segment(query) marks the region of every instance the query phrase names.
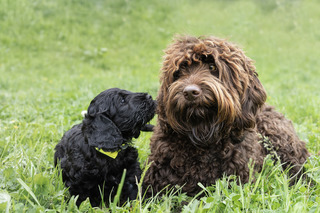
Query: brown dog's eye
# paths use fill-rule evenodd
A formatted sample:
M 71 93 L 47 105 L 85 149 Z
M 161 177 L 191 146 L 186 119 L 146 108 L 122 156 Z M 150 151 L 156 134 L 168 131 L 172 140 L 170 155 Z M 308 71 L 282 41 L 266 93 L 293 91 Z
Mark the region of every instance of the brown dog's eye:
M 211 74 L 217 77 L 219 77 L 219 73 L 215 65 L 216 64 L 209 64 L 209 69 Z
M 216 69 L 215 65 L 214 64 L 210 64 L 209 67 L 210 71 L 215 71 Z
M 180 71 L 178 70 L 174 72 L 173 75 L 173 80 L 176 81 L 180 76 Z

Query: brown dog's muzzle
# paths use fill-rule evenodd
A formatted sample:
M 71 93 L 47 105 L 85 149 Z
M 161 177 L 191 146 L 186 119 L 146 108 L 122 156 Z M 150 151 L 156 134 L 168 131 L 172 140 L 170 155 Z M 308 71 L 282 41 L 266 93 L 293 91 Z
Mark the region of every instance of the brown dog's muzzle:
M 187 86 L 186 86 L 183 91 L 183 94 L 186 100 L 191 101 L 192 101 L 198 98 L 201 94 L 202 93 L 201 88 L 198 88 L 200 87 L 194 84 L 192 84 Z

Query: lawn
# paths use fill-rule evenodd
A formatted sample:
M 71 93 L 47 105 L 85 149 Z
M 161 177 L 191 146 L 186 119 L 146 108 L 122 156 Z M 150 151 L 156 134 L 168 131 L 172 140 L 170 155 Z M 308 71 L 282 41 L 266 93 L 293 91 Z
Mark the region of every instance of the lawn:
M 320 148 L 320 2 L 316 0 L 229 0 L 199 1 L 165 0 L 160 1 L 140 0 L 0 0 L 0 180 L 0 212 L 104 212 L 109 211 L 130 212 L 170 212 L 174 211 L 195 212 L 320 212 L 320 158 L 316 155 Z M 117 87 L 138 92 L 149 92 L 155 99 L 159 85 L 159 72 L 161 65 L 163 51 L 176 34 L 211 35 L 226 38 L 242 47 L 250 58 L 254 59 L 260 78 L 268 93 L 268 103 L 274 105 L 292 121 L 301 139 L 307 142 L 307 147 L 313 155 L 306 164 L 307 174 L 314 184 L 302 181 L 293 186 L 289 186 L 287 174 L 267 159 L 263 171 L 256 175 L 257 180 L 254 184 L 236 185 L 226 178 L 219 181 L 212 187 L 203 188 L 206 197 L 189 197 L 177 190 L 172 191 L 165 196 L 143 201 L 139 198 L 121 207 L 114 202 L 108 207 L 93 209 L 86 201 L 77 209 L 74 197 L 70 198 L 53 163 L 54 148 L 61 138 L 63 133 L 82 120 L 81 111 L 86 109 L 93 98 L 102 91 L 108 88 Z M 143 167 L 149 153 L 149 139 L 152 133 L 144 133 L 134 142 L 139 151 L 141 166 Z

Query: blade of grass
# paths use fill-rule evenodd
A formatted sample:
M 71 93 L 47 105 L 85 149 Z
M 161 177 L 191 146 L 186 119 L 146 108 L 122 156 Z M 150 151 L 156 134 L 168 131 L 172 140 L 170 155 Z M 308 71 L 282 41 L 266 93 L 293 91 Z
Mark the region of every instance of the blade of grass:
M 117 192 L 115 196 L 114 200 L 111 206 L 112 212 L 115 212 L 116 210 L 116 208 L 120 201 L 120 197 L 121 193 L 124 183 L 124 182 L 126 175 L 126 169 L 124 169 L 121 180 L 120 184 L 118 186 Z
M 145 199 L 145 195 L 146 194 L 142 195 L 143 191 L 142 193 L 142 185 L 144 178 L 146 174 L 146 172 L 149 168 L 151 166 L 152 162 L 150 162 L 150 163 L 146 165 L 141 176 L 140 181 L 139 183 L 137 179 L 136 179 L 138 186 L 138 193 L 137 197 L 139 201 L 140 202 L 136 202 L 136 204 L 133 209 L 133 212 L 136 212 L 137 207 L 139 204 L 140 208 L 140 212 L 142 212 L 142 204 L 144 197 Z
M 0 192 L 0 204 L 5 203 L 6 203 L 6 208 L 5 212 L 8 213 L 9 213 L 9 211 L 11 204 L 11 198 L 10 194 L 8 194 L 5 190 L 4 192 Z
M 41 206 L 35 195 L 30 188 L 22 179 L 18 178 L 17 179 L 18 181 L 22 186 L 31 196 L 39 206 Z

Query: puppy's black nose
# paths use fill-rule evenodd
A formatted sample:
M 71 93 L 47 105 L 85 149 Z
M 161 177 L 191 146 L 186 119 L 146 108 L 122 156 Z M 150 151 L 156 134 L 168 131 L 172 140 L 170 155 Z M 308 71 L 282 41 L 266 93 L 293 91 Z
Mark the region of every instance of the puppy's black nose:
M 201 95 L 201 90 L 197 85 L 191 84 L 193 85 L 189 85 L 184 88 L 183 93 L 184 96 L 187 100 L 192 101 L 196 99 L 197 97 Z

